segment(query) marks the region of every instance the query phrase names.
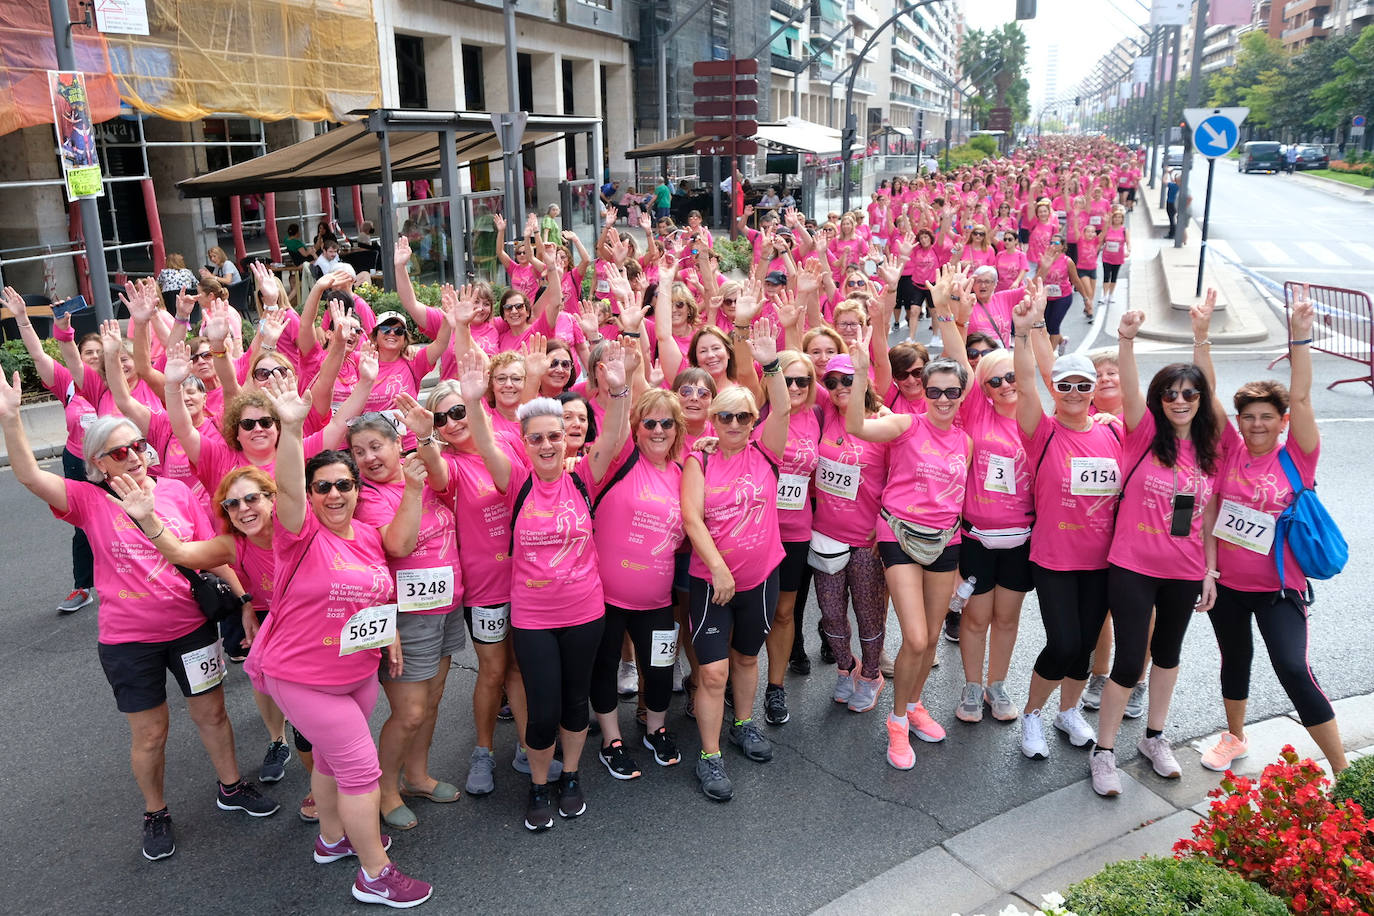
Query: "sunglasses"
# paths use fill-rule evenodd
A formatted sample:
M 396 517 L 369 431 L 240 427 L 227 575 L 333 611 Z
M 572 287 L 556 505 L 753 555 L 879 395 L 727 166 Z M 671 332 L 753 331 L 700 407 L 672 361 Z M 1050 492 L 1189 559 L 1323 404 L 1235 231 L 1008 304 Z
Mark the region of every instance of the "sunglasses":
M 966 352 L 969 359 L 974 360 L 978 359 L 994 351 L 991 349 L 968 348 Z
M 558 369 L 571 370 L 573 367 L 573 361 L 569 359 L 550 359 L 549 363 L 550 369 Z
M 374 333 L 391 336 L 404 336 L 406 333 L 406 328 L 402 325 L 388 324 L 376 327 Z
M 347 421 L 346 426 L 350 430 L 359 424 L 372 421 L 379 419 L 385 420 L 395 429 L 399 431 L 400 421 L 395 417 L 387 413 L 376 411 L 367 411 Z
M 252 432 L 254 428 L 269 429 L 276 425 L 276 419 L 270 416 L 241 419 L 238 423 L 239 429 L 245 432 Z
M 917 365 L 905 370 L 894 370 L 892 374 L 893 380 L 897 382 L 905 381 L 909 378 L 918 378 L 923 374 L 924 366 Z
M 546 441 L 550 444 L 558 444 L 564 441 L 565 435 L 561 430 L 547 433 L 534 433 L 526 434 L 523 438 L 528 445 L 537 447 L 543 445 Z
M 1000 388 L 1004 384 L 1011 385 L 1015 383 L 1015 372 L 1008 372 L 1000 376 L 993 376 L 987 379 L 987 384 L 994 389 Z
M 957 400 L 962 396 L 964 388 L 958 387 L 940 388 L 936 387 L 926 387 L 925 392 L 926 400 L 935 401 L 943 397 L 951 401 Z
M 812 381 L 809 376 L 791 377 L 784 376 L 787 388 L 797 388 L 803 390 L 807 390 L 810 386 Z
M 670 418 L 655 419 L 651 418 L 645 418 L 640 421 L 641 426 L 647 431 L 652 431 L 656 428 L 666 431 L 675 425 L 675 421 Z
M 689 398 L 696 397 L 705 398 L 711 396 L 710 389 L 704 386 L 683 385 L 678 390 L 678 394 L 683 398 Z
M 983 231 L 973 231 L 971 234 L 972 236 L 983 237 L 987 234 Z
M 266 498 L 267 494 L 260 492 L 252 492 L 244 495 L 242 498 L 229 498 L 221 501 L 220 505 L 227 512 L 231 512 L 237 509 L 241 503 L 246 507 L 250 508 L 258 504 L 258 502 Z
M 457 404 L 445 411 L 440 412 L 438 411 L 433 412 L 434 427 L 441 428 L 446 425 L 449 420 L 458 421 L 465 420 L 467 413 L 465 405 L 461 404 Z
M 740 425 L 751 425 L 755 416 L 751 413 L 746 411 L 742 412 L 734 412 L 724 411 L 715 414 L 715 419 L 722 425 L 733 425 L 737 423 Z
M 288 376 L 291 371 L 290 367 L 279 366 L 269 368 L 259 367 L 253 370 L 253 376 L 256 381 L 263 382 L 274 376 L 284 378 Z
M 503 308 L 504 311 L 523 310 L 529 311 L 528 303 L 523 302 L 511 302 L 506 304 Z
M 866 282 L 861 280 L 846 280 L 846 286 L 850 288 L 858 288 L 866 286 Z
M 847 388 L 852 386 L 854 381 L 854 374 L 841 374 L 839 375 L 827 375 L 824 380 L 824 384 L 827 389 L 833 391 L 842 386 Z
M 1095 382 L 1078 382 L 1076 383 L 1063 381 L 1053 383 L 1055 388 L 1059 393 L 1068 393 L 1076 390 L 1081 393 L 1091 393 L 1095 388 Z
M 736 298 L 726 298 L 722 300 L 723 305 L 733 305 L 737 302 Z
M 1171 389 L 1163 391 L 1161 395 L 1164 402 L 1172 403 L 1180 397 L 1186 402 L 1191 403 L 1197 401 L 1201 394 L 1198 390 L 1189 388 L 1178 390 Z
M 310 490 L 317 495 L 326 495 L 332 490 L 336 489 L 341 494 L 346 494 L 353 491 L 357 486 L 357 482 L 349 477 L 333 481 L 325 480 L 315 480 L 310 485 Z
M 210 350 L 202 351 L 195 354 L 190 357 L 190 362 L 194 363 L 204 361 L 210 361 L 212 358 L 212 354 Z
M 99 457 L 107 457 L 111 458 L 117 462 L 124 462 L 129 456 L 131 450 L 142 455 L 148 445 L 147 439 L 140 438 L 126 445 L 114 447 L 102 453 Z

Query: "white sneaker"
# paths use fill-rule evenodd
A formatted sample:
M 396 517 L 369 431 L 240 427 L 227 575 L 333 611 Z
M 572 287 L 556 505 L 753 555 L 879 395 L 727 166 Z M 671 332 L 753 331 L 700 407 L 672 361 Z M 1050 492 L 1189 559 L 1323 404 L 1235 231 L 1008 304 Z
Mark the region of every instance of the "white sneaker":
M 1181 768 L 1174 755 L 1169 741 L 1161 735 L 1154 737 L 1141 739 L 1137 746 L 1138 752 L 1150 761 L 1156 774 L 1163 778 L 1174 779 L 1181 777 Z
M 1094 750 L 1090 756 L 1090 770 L 1093 790 L 1100 796 L 1111 797 L 1121 795 L 1122 787 L 1119 773 L 1116 768 L 1114 752 L 1109 750 Z
M 619 667 L 618 678 L 618 694 L 622 697 L 631 697 L 636 695 L 638 691 L 638 672 L 634 662 L 621 660 Z
M 1095 733 L 1093 728 L 1084 720 L 1080 708 L 1076 706 L 1066 710 L 1061 711 L 1054 720 L 1054 726 L 1068 737 L 1072 746 L 1081 747 L 1087 745 L 1095 741 Z
M 1021 715 L 1021 751 L 1027 758 L 1041 760 L 1048 759 L 1049 750 L 1044 735 L 1042 719 L 1039 710 Z
M 1064 335 L 1058 345 L 1057 350 L 1057 356 L 1064 356 L 1068 351 L 1068 347 L 1070 342 L 1070 338 Z

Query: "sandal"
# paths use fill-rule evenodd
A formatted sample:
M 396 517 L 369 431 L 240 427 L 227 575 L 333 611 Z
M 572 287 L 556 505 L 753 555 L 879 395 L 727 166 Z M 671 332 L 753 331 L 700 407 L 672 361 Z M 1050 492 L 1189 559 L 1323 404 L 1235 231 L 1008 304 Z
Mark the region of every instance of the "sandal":
M 299 814 L 300 819 L 308 823 L 317 823 L 319 819 L 313 794 L 308 796 L 300 803 Z
M 399 784 L 399 791 L 402 796 L 420 797 L 435 803 L 449 803 L 457 801 L 460 797 L 460 793 L 456 786 L 437 779 L 436 784 L 432 790 L 425 791 L 408 785 L 403 778 Z
M 406 805 L 404 804 L 381 814 L 382 819 L 389 827 L 399 830 L 410 830 L 417 826 L 419 820 Z

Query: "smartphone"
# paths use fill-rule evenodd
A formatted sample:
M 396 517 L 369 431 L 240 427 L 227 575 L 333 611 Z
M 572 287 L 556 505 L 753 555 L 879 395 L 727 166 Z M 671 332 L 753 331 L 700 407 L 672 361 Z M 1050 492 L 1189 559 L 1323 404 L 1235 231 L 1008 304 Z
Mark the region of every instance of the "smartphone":
M 90 309 L 90 307 L 83 296 L 79 295 L 51 307 L 54 319 L 60 319 L 68 315 Z
M 1193 514 L 1196 500 L 1195 494 L 1189 493 L 1175 493 L 1173 499 L 1173 507 L 1170 531 L 1170 535 L 1174 537 L 1187 537 L 1191 532 Z

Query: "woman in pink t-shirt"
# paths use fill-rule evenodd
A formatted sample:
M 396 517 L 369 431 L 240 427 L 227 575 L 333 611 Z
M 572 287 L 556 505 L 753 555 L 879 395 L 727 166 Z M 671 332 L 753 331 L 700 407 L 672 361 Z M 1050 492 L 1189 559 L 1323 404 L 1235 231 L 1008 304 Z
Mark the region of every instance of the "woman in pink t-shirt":
M 993 266 L 997 269 L 996 291 L 1000 292 L 1021 286 L 1029 267 L 1025 254 L 1019 247 L 1016 234 L 1012 231 L 1007 231 L 1003 234 Z
M 279 807 L 239 778 L 233 736 L 220 687 L 226 667 L 215 626 L 204 618 L 182 574 L 165 562 L 151 542 L 169 530 L 191 539 L 211 536 L 209 523 L 183 483 L 147 476 L 147 442 L 131 421 L 121 417 L 99 417 L 88 428 L 83 442 L 88 481 L 68 480 L 39 468 L 21 421 L 19 387 L 0 376 L 0 425 L 16 479 L 49 506 L 55 518 L 85 529 L 95 556 L 94 582 L 101 595 L 98 622 L 98 647 L 103 670 L 131 730 L 131 765 L 144 798 L 143 853 L 149 860 L 170 856 L 176 848 L 163 792 L 168 714 L 165 683 L 169 670 L 179 687 L 218 777 L 218 807 L 266 817 Z M 121 475 L 128 489 L 149 492 L 158 521 L 151 534 L 138 528 L 101 483 Z
M 846 418 L 846 431 L 870 442 L 889 443 L 889 468 L 877 530 L 878 548 L 902 633 L 902 645 L 895 661 L 893 707 L 887 721 L 889 763 L 897 769 L 912 769 L 915 761 L 909 735 L 912 730 L 924 741 L 942 741 L 946 734 L 924 708 L 920 695 L 934 660 L 937 633 L 952 593 L 959 552 L 959 527 L 971 449 L 968 435 L 953 425 L 968 382 L 967 370 L 947 357 L 930 361 L 921 374 L 929 404 L 924 415 L 895 414 L 866 420 L 860 398 L 867 389 L 867 359 L 861 346 L 850 353 L 855 369 L 855 391 L 851 393 Z M 908 552 L 913 547 L 898 540 L 899 528 L 903 537 L 937 543 L 933 556 L 922 560 Z
M 818 374 L 824 375 L 828 360 L 839 354 L 848 352 L 848 346 L 836 331 L 827 325 L 808 329 L 802 338 L 802 349 L 811 360 Z
M 760 413 L 752 394 L 738 386 L 719 393 L 711 403 L 711 416 L 719 441 L 716 453 L 693 452 L 684 464 L 681 501 L 684 524 L 694 550 L 689 566 L 691 635 L 699 665 L 695 712 L 703 749 L 695 771 L 704 793 L 714 801 L 728 800 L 734 793 L 719 751 L 727 677 L 732 683 L 735 714 L 729 737 L 749 759 L 764 763 L 772 758 L 772 748 L 752 720 L 757 682 L 757 656 L 771 627 L 778 589 L 780 564 L 784 556 L 777 519 L 778 465 L 786 445 L 789 412 L 787 392 L 776 353 L 777 327 L 765 318 L 753 326 L 748 340 L 752 359 L 763 365 L 771 410 L 759 439 L 751 440 L 751 430 Z
M 987 227 L 981 223 L 972 225 L 967 234 L 958 261 L 976 267 L 995 264 L 996 250 L 991 244 Z
M 1203 527 L 1208 570 L 1200 609 L 1216 596 L 1209 613 L 1221 654 L 1221 684 L 1228 730 L 1202 757 L 1204 767 L 1222 772 L 1249 750 L 1244 731 L 1252 656 L 1252 618 L 1257 623 L 1278 679 L 1335 774 L 1346 768 L 1347 761 L 1333 707 L 1311 671 L 1306 592 L 1308 583 L 1290 550 L 1285 552 L 1281 580 L 1272 543 L 1272 522 L 1295 498 L 1283 457 L 1291 463 L 1303 487 L 1313 487 L 1321 440 L 1311 400 L 1314 308 L 1305 290 L 1290 310 L 1291 392 L 1273 380 L 1246 383 L 1235 393 L 1236 430 L 1227 425 L 1223 435 L 1224 457 L 1218 477 L 1215 517 L 1210 511 Z M 1282 445 L 1279 438 L 1287 427 L 1288 435 Z
M 505 250 L 506 219 L 497 213 L 493 218 L 497 230 L 496 247 L 501 265 L 506 269 L 511 288 L 523 293 L 528 301 L 533 301 L 540 286 L 546 268 L 536 257 L 537 218 L 531 213 L 525 228 L 525 237 L 513 242 L 513 256 Z
M 888 357 L 892 380 L 889 384 L 886 395 L 882 399 L 884 405 L 895 414 L 923 414 L 927 408 L 923 378 L 924 367 L 930 362 L 929 352 L 922 343 L 900 343 L 889 350 Z
M 1062 235 L 1054 234 L 1049 241 L 1048 246 L 1038 259 L 1034 259 L 1036 266 L 1035 279 L 1042 283 L 1047 303 L 1045 318 L 1052 346 L 1057 348 L 1063 339 L 1061 332 L 1061 325 L 1069 310 L 1079 279 L 1076 268 L 1065 252 L 1065 243 Z
M 1085 223 L 1079 224 L 1077 220 L 1070 220 L 1068 234 L 1078 280 L 1076 287 L 1083 299 L 1085 316 L 1090 324 L 1094 321 L 1094 305 L 1096 289 L 1097 267 L 1102 239 L 1102 234 L 1097 228 Z
M 1102 235 L 1102 244 L 1103 282 L 1102 286 L 1103 298 L 1101 302 L 1109 307 L 1112 301 L 1120 270 L 1130 255 L 1130 236 L 1125 224 L 1125 213 L 1118 207 L 1112 210 L 1108 218 L 1107 225 Z

